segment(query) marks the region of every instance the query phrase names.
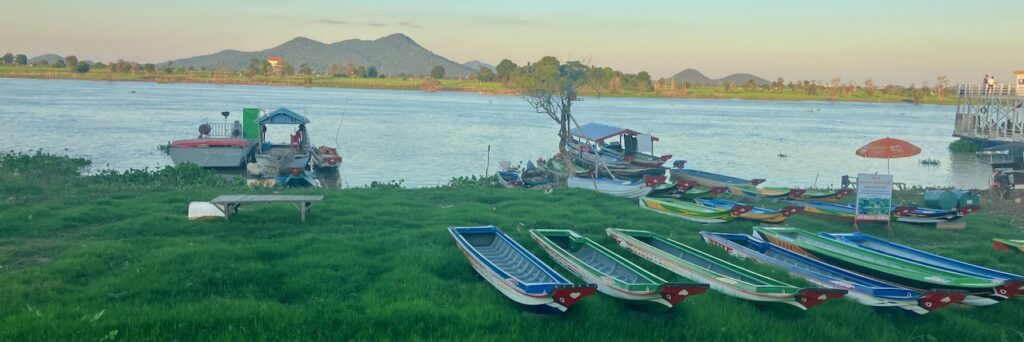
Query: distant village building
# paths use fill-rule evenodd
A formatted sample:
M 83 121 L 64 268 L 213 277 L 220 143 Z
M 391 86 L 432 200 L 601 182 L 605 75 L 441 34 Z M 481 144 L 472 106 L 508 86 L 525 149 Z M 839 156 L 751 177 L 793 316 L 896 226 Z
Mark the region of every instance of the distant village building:
M 280 70 L 280 69 L 285 61 L 285 59 L 279 56 L 268 56 L 267 60 L 275 72 L 276 71 Z

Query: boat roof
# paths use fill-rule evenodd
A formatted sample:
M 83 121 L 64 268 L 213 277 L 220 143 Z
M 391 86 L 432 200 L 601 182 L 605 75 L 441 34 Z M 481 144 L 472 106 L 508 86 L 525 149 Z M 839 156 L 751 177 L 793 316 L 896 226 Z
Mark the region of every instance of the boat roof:
M 612 137 L 628 134 L 631 135 L 638 135 L 644 133 L 630 129 L 622 128 L 604 124 L 591 122 L 571 129 L 571 135 L 584 139 L 599 142 Z M 658 141 L 658 137 L 651 136 L 652 141 Z
M 261 125 L 272 124 L 306 124 L 311 122 L 304 116 L 288 109 L 284 108 L 280 108 L 270 112 L 260 117 L 256 122 Z

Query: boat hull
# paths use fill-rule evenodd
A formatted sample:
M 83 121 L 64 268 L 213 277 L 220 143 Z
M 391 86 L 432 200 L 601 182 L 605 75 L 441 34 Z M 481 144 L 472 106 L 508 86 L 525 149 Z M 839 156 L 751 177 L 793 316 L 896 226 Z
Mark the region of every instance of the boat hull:
M 597 179 L 574 177 L 569 177 L 567 180 L 568 187 L 573 188 L 587 189 L 619 197 L 636 198 L 644 196 L 652 190 L 646 183 L 638 181 L 617 181 L 606 179 Z
M 206 168 L 218 168 L 241 167 L 252 153 L 253 149 L 253 145 L 224 147 L 192 147 L 174 146 L 173 144 L 167 147 L 167 151 L 173 162 L 177 165 L 188 163 L 194 164 Z
M 731 221 L 734 217 L 730 211 L 704 207 L 706 210 L 698 208 L 694 210 L 690 210 L 683 206 L 673 205 L 669 201 L 656 199 L 645 197 L 641 197 L 638 201 L 640 207 L 662 214 L 690 221 L 702 223 L 722 223 Z

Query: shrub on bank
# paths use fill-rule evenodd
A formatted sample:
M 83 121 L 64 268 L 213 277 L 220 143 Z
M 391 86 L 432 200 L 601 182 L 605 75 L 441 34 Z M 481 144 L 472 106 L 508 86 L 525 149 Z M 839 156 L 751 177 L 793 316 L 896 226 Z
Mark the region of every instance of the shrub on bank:
M 950 143 L 949 147 L 950 151 L 958 153 L 974 153 L 980 150 L 980 147 L 975 141 L 961 138 L 961 139 L 955 141 Z

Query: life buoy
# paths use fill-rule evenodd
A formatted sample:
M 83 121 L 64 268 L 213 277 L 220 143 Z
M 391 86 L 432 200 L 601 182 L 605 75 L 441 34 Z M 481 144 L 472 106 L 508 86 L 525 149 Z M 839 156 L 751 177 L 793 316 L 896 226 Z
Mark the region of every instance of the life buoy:
M 979 113 L 983 114 L 987 114 L 988 112 L 988 108 L 986 107 L 982 107 L 979 109 Z

